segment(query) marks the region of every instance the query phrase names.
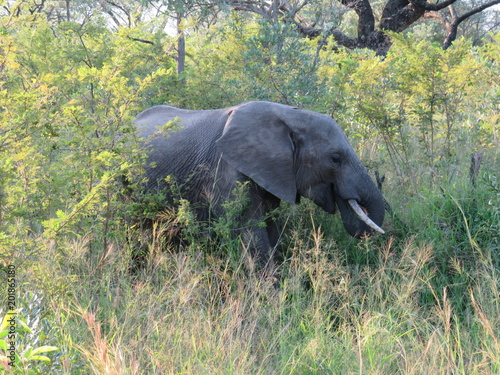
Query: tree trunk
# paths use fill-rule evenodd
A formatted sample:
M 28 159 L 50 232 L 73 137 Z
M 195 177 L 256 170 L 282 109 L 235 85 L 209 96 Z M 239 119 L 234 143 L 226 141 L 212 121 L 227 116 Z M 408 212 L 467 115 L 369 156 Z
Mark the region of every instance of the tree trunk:
M 65 20 L 69 22 L 71 20 L 70 9 L 70 0 L 66 0 L 66 17 L 67 19 Z
M 471 161 L 469 175 L 470 181 L 473 187 L 475 187 L 477 179 L 481 165 L 483 155 L 479 152 L 475 152 L 471 157 Z
M 182 85 L 186 85 L 186 80 L 184 76 L 185 68 L 185 39 L 183 27 L 182 23 L 184 19 L 184 12 L 180 12 L 182 13 L 177 13 L 177 45 L 178 43 L 177 50 L 177 70 L 179 81 Z

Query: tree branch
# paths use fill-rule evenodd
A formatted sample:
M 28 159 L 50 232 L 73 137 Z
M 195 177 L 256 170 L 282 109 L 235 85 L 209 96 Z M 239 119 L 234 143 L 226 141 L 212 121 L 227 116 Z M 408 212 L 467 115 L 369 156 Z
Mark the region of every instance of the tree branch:
M 443 15 L 437 12 L 432 11 L 430 12 L 426 12 L 423 17 L 426 18 L 432 18 L 437 20 L 441 22 L 447 31 L 450 32 L 451 30 L 451 24 L 447 21 Z
M 384 8 L 379 26 L 380 30 L 385 30 L 397 32 L 402 32 L 414 23 L 424 15 L 425 10 L 416 6 L 407 0 L 388 0 Z
M 131 18 L 129 10 L 125 9 L 124 7 L 117 3 L 109 0 L 106 0 L 106 2 L 112 6 L 113 6 L 121 10 L 127 17 L 128 21 L 128 25 L 130 28 L 131 24 Z
M 375 29 L 375 18 L 369 0 L 337 0 L 342 4 L 352 9 L 357 13 L 358 17 L 358 41 L 362 42 L 366 42 L 369 36 Z
M 456 2 L 458 0 L 447 0 L 441 3 L 429 3 L 425 0 L 409 0 L 410 3 L 417 7 L 427 11 L 438 11 L 443 9 Z
M 443 43 L 443 49 L 449 48 L 457 36 L 458 30 L 458 26 L 464 21 L 474 15 L 484 10 L 497 4 L 500 4 L 500 0 L 493 0 L 469 11 L 458 17 L 451 23 L 450 31 L 449 32 Z
M 402 32 L 423 17 L 439 19 L 449 33 L 443 43 L 443 48 L 447 49 L 456 38 L 459 25 L 468 18 L 494 5 L 499 4 L 500 0 L 492 0 L 475 8 L 459 17 L 455 17 L 451 5 L 457 2 L 457 0 L 422 0 L 385 0 L 385 4 L 379 24 L 375 25 L 375 16 L 369 0 L 336 0 L 341 4 L 355 11 L 358 16 L 358 31 L 357 38 L 350 37 L 336 28 L 324 29 L 315 27 L 315 23 L 310 23 L 298 14 L 311 0 L 292 1 L 286 0 L 227 0 L 223 2 L 233 7 L 233 9 L 255 13 L 267 19 L 276 21 L 279 17 L 282 21 L 291 23 L 296 26 L 296 31 L 305 37 L 311 38 L 322 37 L 319 42 L 318 50 L 324 46 L 328 37 L 332 36 L 337 44 L 351 49 L 356 48 L 369 48 L 383 56 L 391 46 L 391 41 L 384 31 Z M 446 16 L 437 12 L 449 7 L 453 21 L 449 21 Z
M 248 1 L 230 0 L 226 2 L 236 10 L 246 11 L 258 14 L 265 18 L 270 19 L 272 18 L 273 0 L 270 5 L 260 1 Z
M 358 40 L 354 38 L 349 37 L 342 32 L 337 29 L 332 28 L 326 32 L 326 35 L 325 40 L 329 35 L 333 36 L 333 37 L 337 44 L 338 44 L 347 48 L 352 49 L 358 48 L 362 47 Z
M 127 38 L 131 40 L 147 44 L 154 45 L 155 45 L 155 43 L 149 40 L 148 40 L 137 38 L 132 37 L 128 36 Z

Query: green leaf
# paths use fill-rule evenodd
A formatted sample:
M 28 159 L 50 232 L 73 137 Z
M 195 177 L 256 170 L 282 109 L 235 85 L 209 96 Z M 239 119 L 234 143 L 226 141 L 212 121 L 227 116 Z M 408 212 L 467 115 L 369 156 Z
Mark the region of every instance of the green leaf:
M 22 332 L 29 333 L 33 333 L 33 332 L 29 326 L 23 321 L 21 319 L 17 319 L 17 323 L 22 327 Z
M 51 361 L 48 357 L 41 355 L 35 355 L 37 356 L 32 356 L 28 359 L 31 360 L 39 360 L 49 363 Z
M 35 349 L 31 352 L 31 358 L 36 355 L 40 353 L 45 353 L 59 350 L 59 348 L 54 346 L 42 346 Z
M 22 357 L 25 358 L 30 358 L 32 354 L 33 350 L 34 349 L 30 346 L 28 346 L 24 351 L 22 354 Z
M 8 320 L 13 316 L 15 316 L 15 314 L 6 313 L 6 315 L 4 317 L 0 326 L 0 332 L 4 333 L 3 332 L 4 330 L 7 331 L 9 330 L 5 330 L 9 324 L 9 322 Z

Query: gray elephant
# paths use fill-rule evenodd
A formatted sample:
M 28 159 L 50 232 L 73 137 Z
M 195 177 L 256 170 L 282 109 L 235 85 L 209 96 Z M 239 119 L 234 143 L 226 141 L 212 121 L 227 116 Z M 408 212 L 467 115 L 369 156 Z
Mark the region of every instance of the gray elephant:
M 246 230 L 255 259 L 263 265 L 271 259 L 280 237 L 279 229 L 275 221 L 268 218 L 266 214 L 279 206 L 281 200 L 291 203 L 297 203 L 301 196 L 308 198 L 329 213 L 335 213 L 338 206 L 346 231 L 352 236 L 359 237 L 372 234 L 374 230 L 382 232 L 381 226 L 384 218 L 384 200 L 380 192 L 357 157 L 341 129 L 330 116 L 271 102 L 247 102 L 230 108 L 211 110 L 188 110 L 160 105 L 145 110 L 136 117 L 139 135 L 147 146 L 148 156 L 145 173 L 147 178 L 146 189 L 152 191 L 165 187 L 166 176 L 173 176 L 184 188 L 185 196 L 197 209 L 197 216 L 201 221 L 224 213 L 224 201 L 230 200 L 238 182 L 248 182 L 248 207 L 241 222 L 261 222 L 265 220 L 266 226 L 254 225 Z M 160 129 L 174 119 L 177 129 L 168 135 Z

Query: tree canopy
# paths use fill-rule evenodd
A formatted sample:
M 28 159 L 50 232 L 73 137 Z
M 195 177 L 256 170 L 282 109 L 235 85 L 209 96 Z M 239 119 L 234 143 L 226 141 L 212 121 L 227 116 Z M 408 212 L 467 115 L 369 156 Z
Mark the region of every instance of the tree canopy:
M 333 38 L 336 45 L 349 48 L 367 48 L 375 51 L 384 56 L 392 44 L 390 34 L 403 32 L 425 21 L 435 20 L 441 26 L 441 30 L 434 30 L 426 37 L 432 37 L 439 33 L 444 48 L 448 48 L 460 33 L 461 28 L 471 31 L 471 25 L 475 25 L 477 33 L 483 36 L 485 32 L 496 29 L 499 25 L 498 8 L 499 0 L 447 0 L 435 3 L 424 0 L 387 0 L 383 1 L 367 0 L 242 0 L 145 0 L 128 2 L 124 0 L 113 0 L 57 1 L 45 0 L 39 1 L 22 0 L 18 1 L 4 1 L 3 12 L 10 16 L 18 16 L 22 14 L 42 14 L 52 21 L 70 21 L 85 22 L 98 11 L 107 17 L 110 23 L 116 27 L 135 25 L 139 22 L 163 16 L 163 27 L 168 23 L 167 17 L 175 19 L 195 17 L 206 24 L 211 24 L 231 11 L 247 12 L 273 23 L 287 23 L 293 25 L 296 32 L 308 38 L 318 38 L 322 44 L 329 38 Z

